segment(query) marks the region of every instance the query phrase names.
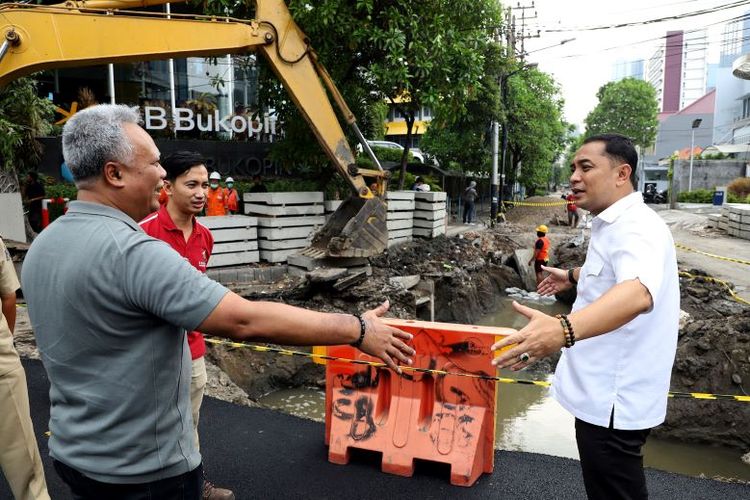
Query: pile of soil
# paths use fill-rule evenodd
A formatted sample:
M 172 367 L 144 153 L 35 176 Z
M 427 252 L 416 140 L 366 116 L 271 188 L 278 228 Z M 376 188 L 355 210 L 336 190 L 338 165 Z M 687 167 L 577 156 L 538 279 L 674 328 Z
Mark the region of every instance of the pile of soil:
M 699 277 L 695 279 L 681 278 L 681 309 L 689 315 L 680 327 L 676 358 L 672 373 L 671 390 L 679 392 L 693 392 L 719 394 L 748 395 L 745 386 L 750 380 L 750 307 L 732 299 L 723 286 Z M 655 435 L 667 436 L 681 440 L 721 444 L 726 446 L 750 448 L 750 404 L 729 400 L 670 399 L 666 422 L 655 430 Z M 689 270 L 691 275 L 702 274 L 697 270 Z
M 536 196 L 524 199 L 522 203 L 555 204 L 552 206 L 531 206 L 525 205 L 513 206 L 509 205 L 505 214 L 506 221 L 512 223 L 522 226 L 529 227 L 532 229 L 541 224 L 549 226 L 563 226 L 567 227 L 567 205 L 557 204 L 565 201 L 559 197 L 549 196 Z M 578 209 L 580 214 L 586 213 L 582 209 Z

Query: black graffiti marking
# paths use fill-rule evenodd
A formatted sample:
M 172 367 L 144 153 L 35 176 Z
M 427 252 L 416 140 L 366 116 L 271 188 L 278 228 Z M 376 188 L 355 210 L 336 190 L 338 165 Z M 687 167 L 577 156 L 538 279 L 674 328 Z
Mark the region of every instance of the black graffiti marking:
M 332 412 L 333 416 L 342 420 L 350 420 L 354 418 L 354 413 L 344 411 L 342 407 L 351 407 L 351 400 L 347 398 L 340 398 L 333 403 Z
M 356 441 L 366 440 L 374 434 L 377 429 L 372 417 L 373 409 L 373 404 L 371 398 L 362 395 L 355 403 L 355 407 L 356 415 L 350 431 L 350 437 Z

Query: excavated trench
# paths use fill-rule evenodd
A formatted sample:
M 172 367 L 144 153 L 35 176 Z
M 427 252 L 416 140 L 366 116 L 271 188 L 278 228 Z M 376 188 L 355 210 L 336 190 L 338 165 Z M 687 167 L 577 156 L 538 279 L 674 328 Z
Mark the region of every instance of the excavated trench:
M 391 303 L 390 315 L 395 317 L 429 319 L 429 309 L 417 304 L 417 295 L 392 277 L 417 276 L 434 284 L 434 321 L 472 324 L 497 307 L 507 287 L 521 287 L 521 281 L 512 258 L 513 252 L 522 246 L 517 243 L 517 228 L 503 226 L 503 229 L 464 234 L 461 238 L 442 238 L 392 249 L 372 261 L 373 275 L 365 281 L 341 291 L 335 291 L 323 284 L 300 280 L 290 280 L 278 289 L 275 294 L 246 292 L 245 296 L 254 300 L 275 300 L 319 310 L 352 313 L 372 308 L 387 298 Z M 672 380 L 672 391 L 743 395 L 750 373 L 750 308 L 732 300 L 721 286 L 706 280 L 681 280 L 683 318 Z M 747 451 L 750 447 L 750 404 L 728 401 L 670 399 L 667 421 L 654 431 L 654 435 L 691 442 L 723 445 Z M 213 345 L 209 350 L 208 359 L 216 364 L 254 400 L 277 389 L 305 386 L 324 387 L 324 368 L 308 358 L 284 356 Z M 571 246 L 566 242 L 555 248 L 555 263 L 561 267 L 581 265 L 585 256 L 585 245 Z M 555 360 L 538 368 L 543 372 L 554 369 Z M 574 295 L 557 298 L 571 304 Z

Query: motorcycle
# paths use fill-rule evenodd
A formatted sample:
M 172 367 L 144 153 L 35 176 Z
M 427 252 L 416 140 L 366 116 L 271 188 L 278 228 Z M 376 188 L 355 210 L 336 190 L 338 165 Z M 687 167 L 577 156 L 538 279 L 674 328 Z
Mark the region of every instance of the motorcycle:
M 665 190 L 661 192 L 657 191 L 655 184 L 647 183 L 644 190 L 643 195 L 644 202 L 650 204 L 658 204 L 667 203 L 667 191 Z

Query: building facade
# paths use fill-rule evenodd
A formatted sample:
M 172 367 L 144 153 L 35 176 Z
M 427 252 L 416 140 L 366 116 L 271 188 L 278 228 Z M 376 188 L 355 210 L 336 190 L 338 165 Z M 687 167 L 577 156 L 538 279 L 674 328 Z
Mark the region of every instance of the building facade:
M 660 111 L 664 113 L 674 113 L 684 108 L 705 94 L 707 90 L 707 33 L 705 29 L 686 31 L 669 31 L 648 61 L 646 71 L 646 79 L 655 89 Z
M 724 28 L 719 63 L 716 75 L 716 102 L 713 135 L 713 144 L 745 144 L 750 143 L 750 81 L 735 77 L 732 73 L 732 63 L 739 57 L 745 54 L 750 54 L 750 11 L 742 19 L 727 23 Z

